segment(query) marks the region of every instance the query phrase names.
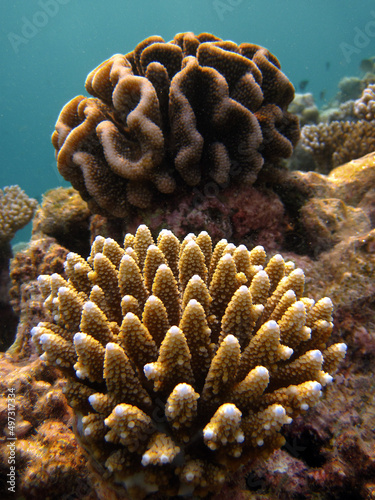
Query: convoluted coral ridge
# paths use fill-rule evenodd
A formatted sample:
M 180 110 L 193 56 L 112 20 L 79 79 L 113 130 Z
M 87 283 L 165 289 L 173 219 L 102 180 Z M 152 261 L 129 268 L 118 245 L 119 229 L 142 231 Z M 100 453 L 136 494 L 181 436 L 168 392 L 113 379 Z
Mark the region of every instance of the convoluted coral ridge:
M 144 498 L 149 492 L 160 491 L 165 497 L 192 493 L 203 496 L 220 488 L 231 472 L 253 457 L 267 454 L 283 445 L 282 427 L 318 401 L 323 386 L 332 381 L 332 375 L 345 355 L 346 345 L 341 343 L 330 345 L 329 339 L 332 329 L 332 302 L 326 297 L 316 302 L 303 296 L 304 272 L 277 254 L 268 260 L 263 247 L 258 246 L 249 251 L 244 245 L 236 246 L 221 239 L 213 249 L 208 233 L 190 234 L 181 242 L 168 230 L 162 230 L 155 242 L 147 226 L 140 226 L 135 235 L 127 234 L 122 248 L 113 239 L 97 237 L 87 260 L 74 253 L 68 254 L 65 266 L 67 281 L 58 274 L 39 276 L 39 283 L 47 308 L 54 318 L 54 323 L 42 322 L 31 331 L 35 345 L 45 361 L 61 368 L 68 378 L 65 394 L 76 415 L 79 439 L 104 477 L 125 486 L 131 498 Z
M 58 119 L 52 141 L 56 150 L 58 170 L 81 194 L 92 210 L 120 217 L 126 216 L 131 207 L 146 208 L 159 192 L 164 196 L 213 180 L 223 186 L 230 182 L 230 171 L 232 167 L 241 173 L 240 180 L 252 184 L 264 162 L 289 157 L 299 137 L 298 118 L 286 111 L 294 95 L 294 87 L 280 69 L 279 60 L 266 49 L 253 44 L 224 41 L 210 34 L 181 33 L 168 43 L 158 36 L 149 37 L 126 55 L 114 55 L 90 73 L 86 81 L 86 89 L 93 97 L 77 96 L 64 107 Z

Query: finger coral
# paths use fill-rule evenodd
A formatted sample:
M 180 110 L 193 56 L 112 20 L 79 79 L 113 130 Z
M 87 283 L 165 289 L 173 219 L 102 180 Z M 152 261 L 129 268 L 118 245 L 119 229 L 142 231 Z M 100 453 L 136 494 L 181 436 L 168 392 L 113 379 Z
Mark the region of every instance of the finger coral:
M 330 345 L 332 327 L 332 301 L 326 297 L 316 301 L 303 296 L 305 273 L 276 254 L 269 261 L 262 246 L 249 251 L 244 245 L 236 246 L 221 239 L 213 249 L 208 233 L 190 234 L 181 242 L 168 230 L 163 230 L 155 242 L 147 226 L 140 226 L 135 235 L 126 234 L 123 248 L 113 240 L 97 237 L 87 261 L 77 254 L 68 253 L 65 266 L 66 280 L 58 274 L 40 276 L 38 280 L 47 310 L 54 316 L 54 322 L 41 322 L 32 330 L 33 340 L 43 360 L 62 369 L 67 377 L 65 395 L 75 412 L 78 437 L 97 469 L 116 485 L 124 485 L 130 498 L 144 498 L 148 493 L 159 491 L 165 496 L 193 494 L 203 496 L 220 488 L 231 472 L 254 457 L 267 454 L 283 445 L 282 427 L 318 401 L 323 386 L 332 381 L 332 375 L 345 355 L 346 345 L 341 343 Z
M 2 244 L 11 240 L 14 236 L 16 232 L 30 222 L 34 214 L 37 204 L 36 200 L 28 197 L 24 191 L 17 185 L 7 186 L 0 190 L 0 243 Z
M 294 87 L 281 71 L 278 59 L 266 49 L 254 44 L 225 41 L 210 34 L 181 33 L 168 43 L 158 36 L 153 36 L 138 44 L 133 51 L 125 55 L 116 54 L 88 74 L 85 86 L 92 97 L 77 96 L 63 107 L 51 139 L 56 151 L 58 168 L 63 177 L 72 183 L 93 211 L 124 218 L 132 207 L 145 208 L 159 197 L 173 193 L 178 194 L 210 180 L 222 185 L 230 183 L 230 169 L 234 168 L 241 173 L 239 181 L 252 184 L 265 161 L 273 161 L 290 156 L 299 138 L 298 118 L 286 110 L 294 96 Z

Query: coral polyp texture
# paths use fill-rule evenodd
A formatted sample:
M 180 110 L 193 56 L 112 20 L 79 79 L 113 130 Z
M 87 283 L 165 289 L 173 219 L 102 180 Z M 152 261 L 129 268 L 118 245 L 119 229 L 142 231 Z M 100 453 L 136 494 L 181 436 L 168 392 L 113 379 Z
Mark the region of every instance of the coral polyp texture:
M 87 261 L 76 253 L 68 253 L 65 266 L 67 280 L 58 274 L 40 276 L 38 280 L 45 304 L 54 322 L 40 322 L 32 331 L 33 340 L 43 360 L 60 368 L 66 376 L 65 396 L 75 412 L 78 438 L 100 473 L 117 485 L 122 484 L 131 498 L 144 498 L 149 492 L 160 491 L 165 497 L 192 493 L 202 496 L 221 487 L 231 473 L 253 457 L 267 454 L 283 445 L 282 427 L 319 400 L 323 386 L 332 381 L 332 375 L 345 355 L 346 345 L 341 343 L 330 345 L 329 339 L 332 329 L 332 301 L 326 297 L 316 302 L 303 296 L 304 272 L 278 254 L 267 260 L 264 249 L 259 246 L 249 251 L 244 245 L 236 246 L 221 239 L 213 249 L 210 236 L 205 232 L 187 235 L 182 243 L 168 230 L 161 231 L 155 243 L 147 226 L 141 225 L 135 235 L 126 234 L 123 247 L 110 238 L 96 237 Z
M 145 208 L 173 193 L 177 195 L 211 180 L 221 185 L 231 182 L 230 171 L 235 168 L 239 182 L 252 184 L 265 161 L 273 162 L 290 156 L 299 138 L 298 118 L 286 111 L 294 96 L 294 87 L 281 70 L 278 59 L 265 48 L 249 43 L 236 44 L 205 33 L 196 36 L 192 33 L 181 33 L 168 43 L 158 36 L 147 38 L 126 55 L 117 54 L 105 61 L 88 75 L 85 86 L 92 97 L 77 96 L 64 106 L 58 119 L 52 141 L 56 150 L 58 170 L 77 189 L 92 211 L 119 217 L 126 217 L 132 207 Z
M 37 206 L 37 200 L 28 197 L 24 191 L 17 185 L 7 186 L 0 190 L 0 244 L 10 241 L 14 236 L 16 232 L 30 222 L 33 216 Z

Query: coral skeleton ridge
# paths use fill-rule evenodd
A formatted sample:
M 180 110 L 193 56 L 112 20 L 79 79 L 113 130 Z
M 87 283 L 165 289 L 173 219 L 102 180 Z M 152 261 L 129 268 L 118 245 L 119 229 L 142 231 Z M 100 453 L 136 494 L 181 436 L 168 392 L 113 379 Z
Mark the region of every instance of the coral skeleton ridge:
M 122 247 L 110 238 L 96 237 L 87 261 L 76 253 L 68 253 L 65 264 L 66 280 L 58 274 L 39 276 L 38 280 L 47 310 L 53 320 L 39 323 L 32 331 L 33 340 L 43 360 L 60 368 L 66 376 L 65 396 L 75 413 L 77 435 L 97 470 L 116 485 L 124 485 L 130 498 L 144 498 L 148 493 L 159 491 L 166 496 L 189 494 L 203 496 L 220 488 L 231 472 L 259 454 L 266 456 L 285 442 L 281 432 L 284 425 L 316 403 L 347 351 L 344 343 L 329 345 L 332 328 L 332 301 L 326 297 L 316 302 L 303 296 L 304 272 L 277 254 L 268 261 L 263 247 L 256 247 L 250 251 L 243 245 L 237 247 L 221 239 L 213 249 L 209 235 L 204 231 L 197 236 L 190 234 L 180 243 L 171 231 L 162 230 L 155 242 L 147 226 L 141 225 L 134 236 L 127 233 Z
M 158 36 L 147 38 L 126 55 L 117 54 L 101 64 L 88 75 L 85 86 L 91 97 L 77 96 L 64 106 L 57 121 L 52 140 L 56 153 L 58 168 L 62 176 L 78 190 L 93 212 L 108 214 L 117 217 L 126 217 L 134 207 L 144 209 L 159 197 L 166 199 L 169 194 L 180 194 L 211 179 L 222 186 L 231 182 L 230 171 L 234 167 L 241 174 L 240 182 L 251 184 L 255 181 L 263 163 L 289 157 L 299 138 L 298 118 L 286 110 L 294 96 L 294 87 L 282 72 L 277 58 L 266 49 L 250 43 L 236 44 L 205 33 L 196 36 L 192 33 L 181 33 L 168 43 Z

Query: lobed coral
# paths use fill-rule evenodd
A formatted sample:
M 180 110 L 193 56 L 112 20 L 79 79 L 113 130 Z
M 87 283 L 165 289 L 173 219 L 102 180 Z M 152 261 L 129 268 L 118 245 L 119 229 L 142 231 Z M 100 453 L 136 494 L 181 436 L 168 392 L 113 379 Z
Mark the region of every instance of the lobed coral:
M 17 185 L 7 186 L 0 190 L 0 245 L 10 241 L 14 236 L 16 232 L 30 222 L 36 209 L 37 203 L 36 199 L 29 198 L 23 190 Z
M 286 110 L 294 95 L 294 87 L 280 69 L 279 60 L 266 49 L 250 43 L 237 44 L 207 34 L 180 33 L 170 43 L 157 36 L 147 38 L 131 52 L 125 55 L 118 54 L 105 61 L 88 75 L 85 88 L 93 97 L 78 96 L 65 105 L 58 119 L 52 141 L 56 150 L 58 170 L 78 190 L 93 212 L 108 214 L 117 217 L 126 217 L 131 209 L 147 207 L 160 196 L 164 199 L 172 193 L 178 196 L 193 187 L 212 180 L 222 186 L 230 182 L 230 170 L 233 166 L 241 172 L 240 182 L 252 184 L 265 161 L 273 161 L 290 156 L 299 137 L 298 118 Z
M 132 498 L 141 498 L 158 489 L 165 496 L 194 493 L 201 496 L 220 488 L 230 473 L 255 456 L 265 455 L 284 444 L 281 428 L 318 401 L 322 387 L 332 380 L 332 374 L 345 355 L 346 344 L 328 345 L 332 329 L 332 302 L 326 297 L 316 302 L 303 296 L 304 272 L 277 254 L 268 261 L 262 246 L 249 251 L 244 245 L 236 246 L 221 239 L 213 250 L 210 236 L 205 231 L 196 236 L 189 234 L 181 243 L 170 231 L 162 230 L 155 243 L 147 226 L 140 226 L 135 235 L 127 234 L 122 249 L 113 239 L 97 237 L 87 260 L 74 253 L 68 253 L 65 268 L 67 280 L 57 274 L 40 276 L 38 280 L 46 307 L 54 318 L 53 322 L 41 322 L 32 332 L 34 343 L 45 361 L 62 369 L 68 378 L 64 393 L 75 412 L 78 437 L 104 479 L 124 485 Z

